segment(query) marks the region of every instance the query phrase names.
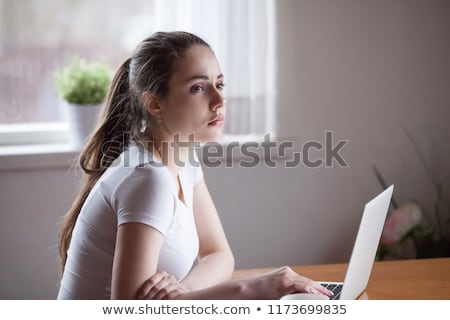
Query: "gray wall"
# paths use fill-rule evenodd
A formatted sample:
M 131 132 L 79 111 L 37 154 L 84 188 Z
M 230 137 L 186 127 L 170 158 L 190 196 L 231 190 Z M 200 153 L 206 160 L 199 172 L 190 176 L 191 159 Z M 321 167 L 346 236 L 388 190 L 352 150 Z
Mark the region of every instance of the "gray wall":
M 279 161 L 277 168 L 268 168 L 263 165 L 252 169 L 237 168 L 205 168 L 205 175 L 236 257 L 237 268 L 278 266 L 288 264 L 309 264 L 343 262 L 348 259 L 364 202 L 381 190 L 371 171 L 371 164 L 377 164 L 388 182 L 396 184 L 395 196 L 400 203 L 414 197 L 430 206 L 434 196 L 430 182 L 400 125 L 407 126 L 428 156 L 433 157 L 430 141 L 449 142 L 450 132 L 448 125 L 450 101 L 450 3 L 446 1 L 405 0 L 387 1 L 316 0 L 312 1 L 277 0 L 277 121 L 279 137 L 295 139 L 298 146 L 310 140 L 324 141 L 325 131 L 332 131 L 335 140 L 349 140 L 341 153 L 349 167 L 289 168 L 283 168 L 283 161 Z M 67 210 L 75 194 L 78 179 L 65 167 L 40 169 L 0 171 L 1 237 L 0 298 L 53 299 L 59 282 L 55 241 L 62 214 Z M 440 156 L 447 160 L 449 147 Z M 311 154 L 313 159 L 322 153 Z

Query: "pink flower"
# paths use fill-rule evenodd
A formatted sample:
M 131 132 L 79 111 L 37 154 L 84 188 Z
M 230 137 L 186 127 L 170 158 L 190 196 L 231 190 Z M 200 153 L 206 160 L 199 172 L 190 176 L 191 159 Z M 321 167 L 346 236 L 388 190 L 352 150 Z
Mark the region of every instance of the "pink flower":
M 388 245 L 396 243 L 412 229 L 419 224 L 422 218 L 422 212 L 419 206 L 413 203 L 408 203 L 403 205 L 397 209 L 393 210 L 389 215 L 386 221 L 382 234 L 381 243 Z

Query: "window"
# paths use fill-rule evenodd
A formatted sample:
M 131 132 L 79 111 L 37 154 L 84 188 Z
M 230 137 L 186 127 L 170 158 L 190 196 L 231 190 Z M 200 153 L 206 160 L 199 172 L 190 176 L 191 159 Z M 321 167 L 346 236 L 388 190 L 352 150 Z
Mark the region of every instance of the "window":
M 31 0 L 0 1 L 0 145 L 25 143 L 40 140 L 25 134 L 17 135 L 13 142 L 11 130 L 32 131 L 39 127 L 52 128 L 50 135 L 67 127 L 62 124 L 65 120 L 54 85 L 54 72 L 76 56 L 96 60 L 101 59 L 116 69 L 142 39 L 156 31 L 186 30 L 198 34 L 211 44 L 218 57 L 225 75 L 227 84 L 228 117 L 225 132 L 229 134 L 263 134 L 273 129 L 274 65 L 274 0 L 233 0 L 229 1 L 209 0 L 135 0 L 125 2 L 118 0 L 77 0 Z M 49 139 L 48 135 L 40 134 L 43 140 Z M 9 133 L 2 137 L 2 132 Z

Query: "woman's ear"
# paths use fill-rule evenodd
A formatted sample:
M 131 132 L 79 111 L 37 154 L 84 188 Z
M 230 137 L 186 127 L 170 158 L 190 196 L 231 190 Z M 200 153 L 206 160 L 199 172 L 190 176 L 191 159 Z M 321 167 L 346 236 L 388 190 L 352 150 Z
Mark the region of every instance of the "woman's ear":
M 142 95 L 142 102 L 145 109 L 149 113 L 156 118 L 161 116 L 162 112 L 161 104 L 159 98 L 155 95 L 147 91 L 145 91 Z

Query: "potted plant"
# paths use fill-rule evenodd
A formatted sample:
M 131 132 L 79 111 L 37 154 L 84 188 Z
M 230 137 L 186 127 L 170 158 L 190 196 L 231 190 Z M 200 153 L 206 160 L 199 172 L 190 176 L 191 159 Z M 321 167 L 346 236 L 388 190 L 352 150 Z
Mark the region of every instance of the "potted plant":
M 391 203 L 392 207 L 389 211 L 377 255 L 377 260 L 390 259 L 432 258 L 443 257 L 450 257 L 450 172 L 449 161 L 444 155 L 449 146 L 448 138 L 444 135 L 439 137 L 438 141 L 431 140 L 431 147 L 425 152 L 416 141 L 414 137 L 405 126 L 401 127 L 410 141 L 425 172 L 432 183 L 435 194 L 431 205 L 422 204 L 412 195 L 408 201 L 399 204 L 393 196 Z M 372 166 L 373 171 L 382 188 L 388 185 L 376 166 Z M 426 188 L 424 183 L 422 189 Z
M 97 62 L 89 63 L 83 59 L 79 58 L 75 58 L 69 65 L 56 73 L 56 82 L 57 90 L 60 96 L 65 102 L 65 108 L 67 108 L 67 115 L 69 123 L 69 131 L 71 143 L 78 149 L 84 144 L 86 138 L 93 130 L 112 78 L 112 73 L 110 69 L 106 64 Z

